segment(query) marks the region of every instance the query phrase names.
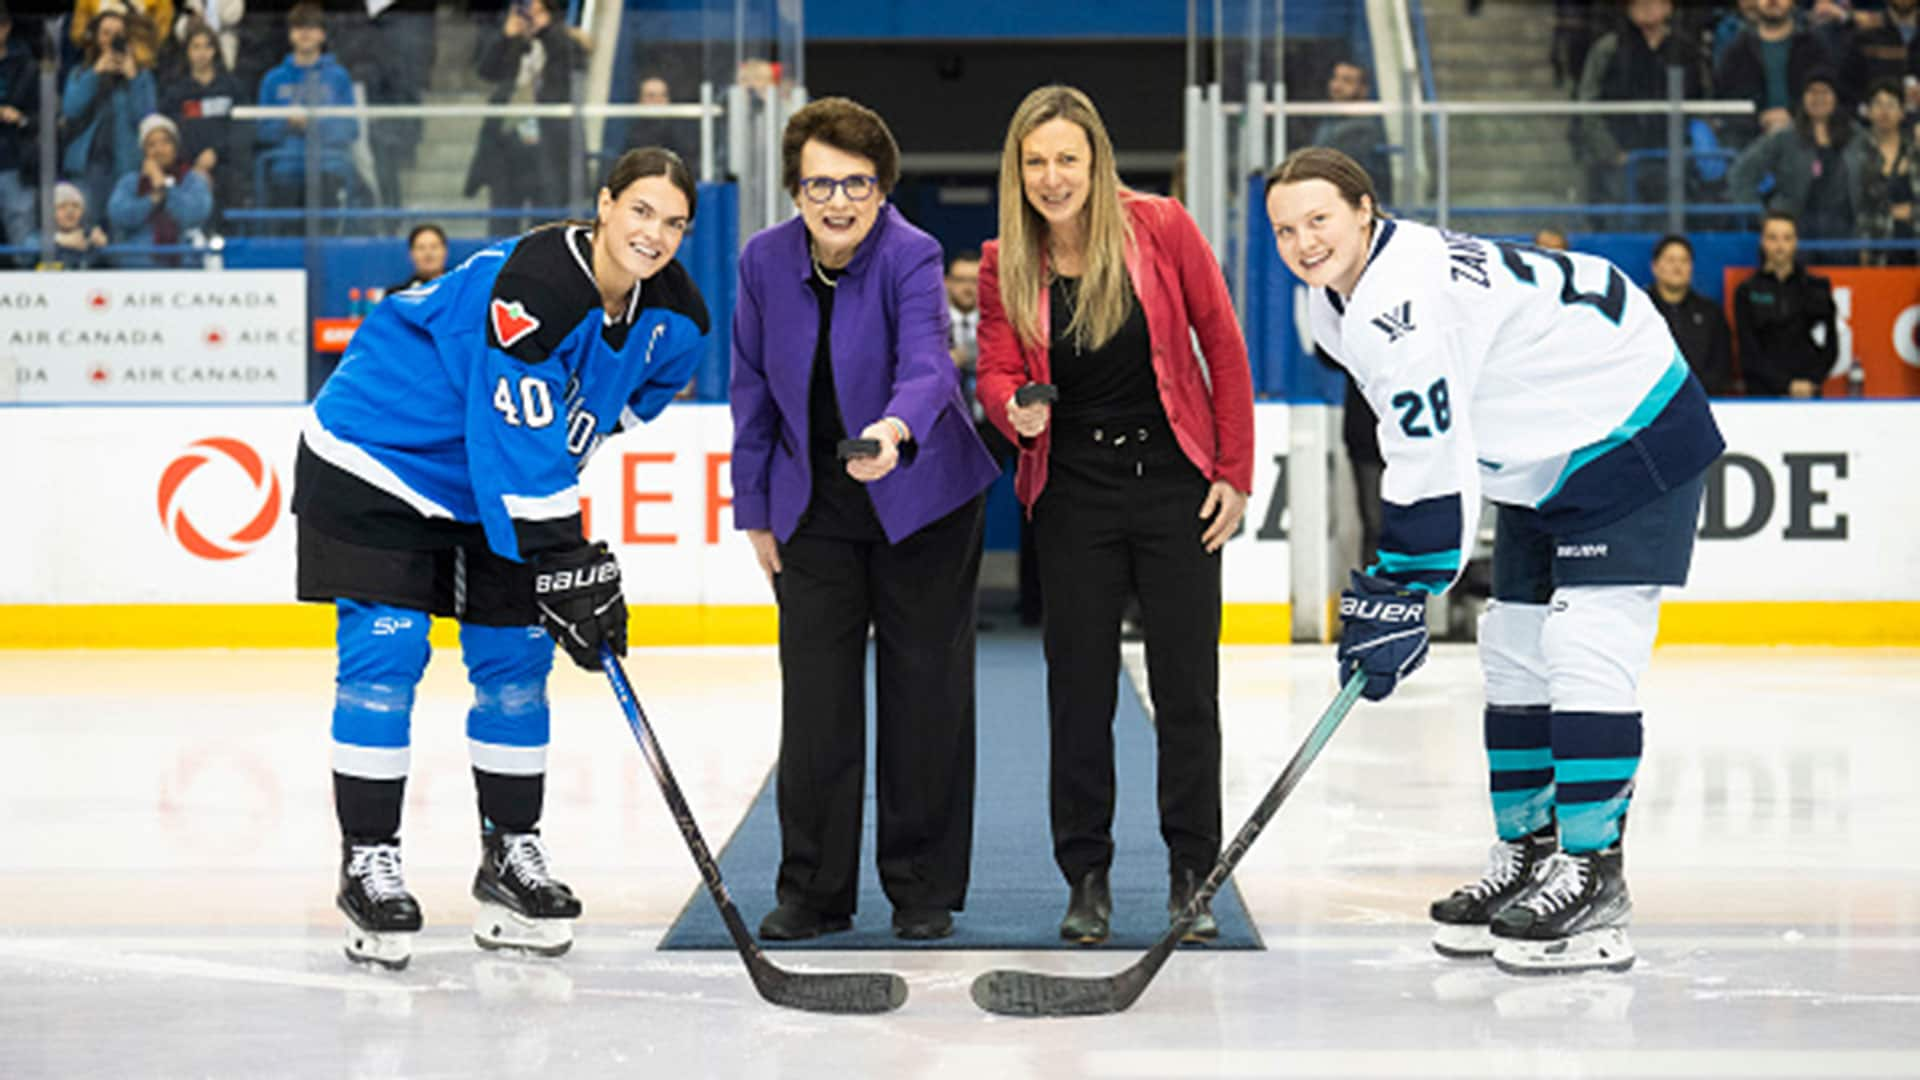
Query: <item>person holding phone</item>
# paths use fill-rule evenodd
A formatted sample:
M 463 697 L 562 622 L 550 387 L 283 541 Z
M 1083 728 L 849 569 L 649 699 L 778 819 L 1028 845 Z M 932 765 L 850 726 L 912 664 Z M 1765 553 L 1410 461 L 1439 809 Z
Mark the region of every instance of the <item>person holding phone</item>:
M 1221 548 L 1240 526 L 1252 484 L 1253 410 L 1248 356 L 1221 273 L 1197 226 L 1176 201 L 1126 190 L 1119 181 L 1111 142 L 1094 104 L 1078 89 L 1055 85 L 1035 90 L 1017 108 L 1003 144 L 998 239 L 985 245 L 980 272 L 979 395 L 987 416 L 1021 449 L 1015 488 L 1032 521 L 1039 567 L 1048 676 L 1051 820 L 1055 859 L 1072 892 L 1059 933 L 1066 940 L 1092 945 L 1108 938 L 1112 904 L 1108 883 L 1115 795 L 1113 726 L 1118 687 L 1122 614 L 1130 594 L 1140 600 L 1158 753 L 1158 806 L 1169 862 L 1169 917 L 1185 907 L 1218 858 L 1222 834 L 1217 652 L 1221 625 Z M 1218 936 L 1212 915 L 1203 907 L 1188 939 Z
M 92 18 L 83 59 L 71 69 L 61 98 L 62 123 L 67 136 L 61 164 L 64 174 L 81 185 L 89 206 L 105 207 L 117 178 L 140 167 L 143 159 L 139 134 L 139 123 L 157 108 L 156 85 L 152 73 L 140 64 L 136 52 L 129 47 L 127 18 L 118 11 L 103 11 Z
M 782 138 L 783 181 L 800 214 L 753 237 L 742 250 L 732 335 L 733 509 L 736 527 L 745 531 L 778 601 L 783 723 L 776 785 L 783 848 L 774 909 L 759 926 L 762 938 L 788 941 L 848 929 L 856 909 L 866 748 L 865 659 L 870 629 L 876 653 L 878 868 L 899 938 L 920 941 L 948 936 L 968 889 L 974 781 L 975 588 L 981 558 L 983 493 L 999 472 L 975 431 L 950 357 L 941 247 L 886 201 L 899 176 L 899 150 L 879 115 L 846 98 L 825 98 L 794 113 Z

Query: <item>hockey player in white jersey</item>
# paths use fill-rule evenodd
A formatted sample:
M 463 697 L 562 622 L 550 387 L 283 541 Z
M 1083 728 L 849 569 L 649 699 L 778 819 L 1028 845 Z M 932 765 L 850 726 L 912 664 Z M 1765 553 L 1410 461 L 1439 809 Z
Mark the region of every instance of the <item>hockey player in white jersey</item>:
M 1341 674 L 1366 673 L 1368 699 L 1382 699 L 1427 656 L 1425 597 L 1449 588 L 1471 552 L 1482 496 L 1497 505 L 1493 600 L 1479 625 L 1486 700 L 1484 728 L 1497 839 L 1485 877 L 1432 904 L 1436 949 L 1451 957 L 1487 957 L 1511 973 L 1625 970 L 1635 958 L 1625 930 L 1632 908 L 1622 869 L 1622 836 L 1643 740 L 1636 686 L 1650 659 L 1662 586 L 1685 584 L 1705 471 L 1724 447 L 1703 392 L 1648 297 L 1605 259 L 1477 238 L 1380 216 L 1368 174 L 1340 151 L 1311 147 L 1291 154 L 1267 178 L 1266 203 L 1280 257 L 1309 286 L 1314 340 L 1352 374 L 1381 420 L 1383 522 L 1376 563 L 1353 576 L 1342 598 Z

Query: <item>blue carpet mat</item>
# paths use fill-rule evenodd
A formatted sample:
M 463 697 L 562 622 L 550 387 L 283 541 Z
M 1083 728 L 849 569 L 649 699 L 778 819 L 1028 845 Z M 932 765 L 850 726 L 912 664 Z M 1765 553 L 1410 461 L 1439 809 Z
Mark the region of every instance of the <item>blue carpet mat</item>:
M 1037 635 L 981 636 L 978 658 L 978 759 L 973 864 L 966 910 L 955 916 L 955 934 L 938 942 L 905 944 L 891 934 L 891 909 L 874 870 L 874 796 L 869 786 L 865 806 L 861 890 L 853 930 L 805 942 L 765 944 L 773 948 L 845 950 L 914 948 L 1026 950 L 1087 947 L 1062 942 L 1056 932 L 1069 892 L 1052 858 L 1047 808 L 1047 748 L 1044 659 Z M 1166 851 L 1159 834 L 1154 784 L 1155 743 L 1149 720 L 1128 680 L 1122 675 L 1115 731 L 1118 802 L 1113 830 L 1117 852 L 1109 877 L 1114 896 L 1113 933 L 1105 948 L 1139 950 L 1154 944 L 1166 929 Z M 780 841 L 771 775 L 719 857 L 723 876 L 751 931 L 772 907 Z M 661 942 L 661 949 L 728 949 L 732 946 L 715 906 L 700 886 Z M 1258 949 L 1263 947 L 1231 880 L 1213 902 L 1221 933 L 1213 949 Z

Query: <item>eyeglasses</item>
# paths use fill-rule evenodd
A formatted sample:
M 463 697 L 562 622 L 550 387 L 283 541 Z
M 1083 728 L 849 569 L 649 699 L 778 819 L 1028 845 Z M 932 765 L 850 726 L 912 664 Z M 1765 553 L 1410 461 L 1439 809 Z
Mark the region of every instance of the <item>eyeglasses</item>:
M 843 192 L 848 199 L 855 202 L 863 202 L 872 196 L 877 189 L 877 177 L 870 175 L 854 175 L 838 179 L 823 177 L 803 178 L 800 182 L 800 189 L 812 203 L 821 204 L 829 202 L 837 189 Z

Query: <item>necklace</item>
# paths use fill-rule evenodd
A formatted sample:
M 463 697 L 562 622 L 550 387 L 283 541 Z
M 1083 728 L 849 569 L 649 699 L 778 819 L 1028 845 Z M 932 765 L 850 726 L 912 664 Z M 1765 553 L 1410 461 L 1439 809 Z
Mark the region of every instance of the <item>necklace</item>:
M 837 289 L 838 281 L 837 277 L 829 277 L 818 257 L 810 252 L 810 258 L 815 275 L 821 283 L 831 289 Z

